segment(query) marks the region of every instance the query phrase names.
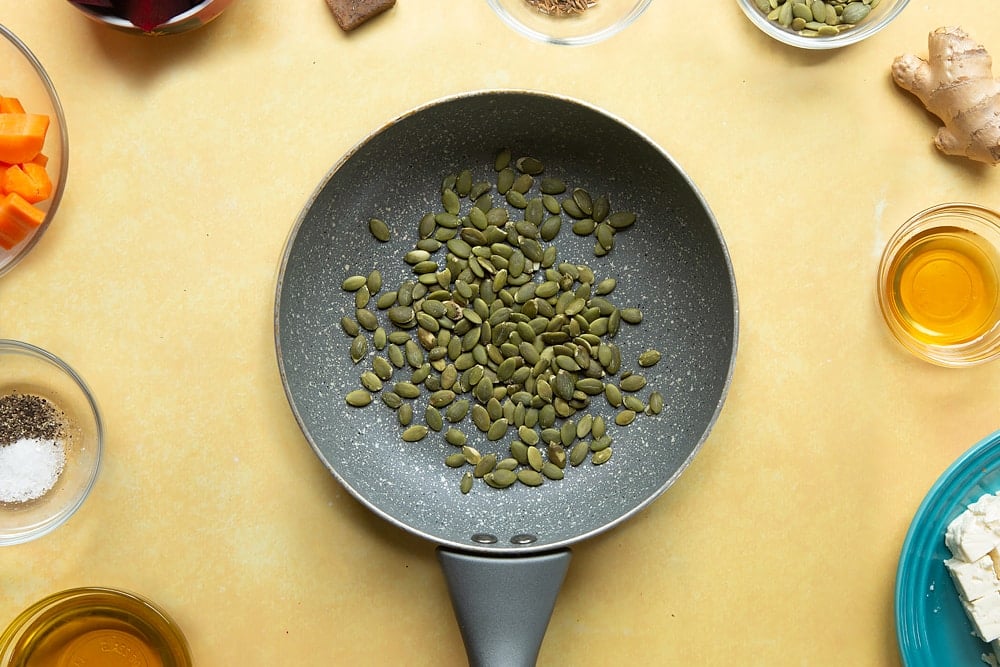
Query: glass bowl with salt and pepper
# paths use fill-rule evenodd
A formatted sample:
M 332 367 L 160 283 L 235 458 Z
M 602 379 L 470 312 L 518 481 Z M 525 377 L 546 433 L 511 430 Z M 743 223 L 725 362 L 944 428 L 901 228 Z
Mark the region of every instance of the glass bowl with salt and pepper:
M 83 503 L 94 486 L 100 465 L 103 442 L 103 427 L 97 404 L 83 379 L 64 362 L 49 352 L 24 342 L 0 339 L 0 546 L 23 543 L 47 534 L 67 521 Z
M 488 4 L 507 25 L 522 35 L 541 42 L 571 46 L 581 46 L 596 43 L 611 37 L 630 25 L 643 14 L 653 0 L 487 0 Z

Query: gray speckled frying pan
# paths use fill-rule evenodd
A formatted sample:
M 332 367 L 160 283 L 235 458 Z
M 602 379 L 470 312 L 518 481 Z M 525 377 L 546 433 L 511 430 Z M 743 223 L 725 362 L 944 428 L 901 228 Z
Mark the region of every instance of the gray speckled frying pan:
M 736 286 L 725 244 L 708 206 L 680 168 L 646 136 L 594 106 L 549 94 L 519 91 L 491 91 L 459 95 L 424 105 L 383 126 L 347 153 L 319 185 L 291 231 L 280 267 L 275 302 L 275 335 L 280 371 L 289 403 L 311 447 L 342 485 L 373 512 L 402 528 L 436 543 L 469 657 L 472 664 L 533 664 L 569 560 L 569 545 L 612 527 L 644 508 L 671 485 L 694 457 L 718 415 L 728 389 L 736 351 L 738 320 Z M 658 365 L 642 371 L 649 381 L 640 398 L 657 388 L 667 400 L 660 416 L 642 415 L 627 427 L 610 426 L 615 454 L 608 463 L 567 469 L 564 481 L 494 490 L 479 481 L 467 496 L 459 492 L 460 471 L 445 467 L 442 459 L 454 450 L 437 432 L 418 443 L 403 443 L 395 414 L 377 399 L 364 409 L 349 408 L 343 400 L 371 359 L 352 365 L 340 318 L 353 312 L 353 298 L 339 287 L 346 276 L 379 268 L 385 284 L 394 287 L 413 276 L 401 256 L 417 242 L 417 224 L 423 213 L 440 211 L 440 186 L 446 175 L 471 167 L 477 180 L 494 180 L 493 157 L 503 147 L 542 159 L 548 173 L 596 194 L 608 193 L 613 210 L 633 210 L 639 220 L 617 236 L 614 249 L 605 257 L 593 256 L 594 239 L 575 236 L 566 222 L 557 240 L 560 260 L 592 266 L 598 277 L 616 276 L 619 286 L 610 296 L 618 306 L 640 306 L 645 318 L 639 326 L 625 326 L 615 339 L 623 354 L 623 369 L 637 369 L 637 354 L 652 346 L 664 354 Z M 505 452 L 512 435 L 489 444 L 470 423 L 463 429 L 482 451 Z M 377 243 L 367 230 L 367 221 L 372 216 L 386 220 L 394 232 L 389 243 Z M 614 413 L 602 398 L 589 409 L 611 421 Z M 415 415 L 423 415 L 424 397 L 415 401 Z

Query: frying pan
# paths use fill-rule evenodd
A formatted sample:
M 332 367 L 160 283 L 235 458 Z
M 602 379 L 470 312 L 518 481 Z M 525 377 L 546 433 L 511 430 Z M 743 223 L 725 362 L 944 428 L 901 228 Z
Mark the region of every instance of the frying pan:
M 275 336 L 279 370 L 290 407 L 310 446 L 339 482 L 362 504 L 396 526 L 435 542 L 471 664 L 533 665 L 571 555 L 569 545 L 609 529 L 643 509 L 674 483 L 698 451 L 720 411 L 729 385 L 737 347 L 738 311 L 734 275 L 722 235 L 706 202 L 672 158 L 639 131 L 588 103 L 546 93 L 510 90 L 473 92 L 437 100 L 406 113 L 375 131 L 339 160 L 316 189 L 291 230 L 279 268 L 275 305 Z M 414 276 L 401 257 L 418 240 L 417 224 L 424 213 L 441 211 L 440 188 L 445 176 L 469 167 L 477 180 L 495 180 L 493 156 L 504 147 L 543 160 L 548 174 L 596 194 L 607 193 L 614 210 L 632 210 L 639 221 L 616 235 L 615 248 L 605 257 L 595 257 L 593 237 L 576 237 L 565 222 L 557 240 L 560 261 L 591 265 L 598 277 L 616 276 L 619 285 L 610 297 L 617 305 L 641 307 L 643 323 L 623 329 L 615 338 L 624 358 L 622 369 L 640 370 L 649 381 L 645 393 L 657 388 L 667 399 L 661 415 L 642 415 L 627 427 L 613 426 L 613 411 L 603 399 L 593 401 L 588 412 L 605 416 L 615 442 L 610 462 L 567 469 L 565 479 L 534 488 L 518 485 L 499 491 L 478 482 L 467 496 L 458 490 L 461 471 L 445 467 L 443 457 L 455 451 L 437 432 L 418 443 L 402 442 L 396 415 L 377 400 L 364 409 L 349 408 L 343 400 L 371 359 L 351 364 L 348 339 L 340 329 L 340 317 L 353 314 L 354 299 L 340 288 L 344 277 L 380 269 L 384 285 L 396 286 Z M 460 425 L 480 451 L 505 452 L 510 437 L 488 444 L 473 426 Z M 391 241 L 379 244 L 366 229 L 370 217 L 383 218 L 393 230 Z M 639 369 L 635 360 L 647 348 L 659 349 L 663 360 L 649 369 Z M 415 402 L 414 415 L 423 415 L 423 397 Z

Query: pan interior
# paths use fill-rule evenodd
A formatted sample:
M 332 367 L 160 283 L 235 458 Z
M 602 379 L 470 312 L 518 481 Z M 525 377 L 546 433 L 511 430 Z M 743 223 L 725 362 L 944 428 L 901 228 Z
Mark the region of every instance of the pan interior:
M 443 544 L 474 551 L 532 551 L 562 546 L 614 525 L 650 502 L 673 482 L 706 437 L 726 393 L 736 344 L 736 294 L 731 268 L 721 235 L 704 201 L 674 162 L 644 136 L 601 111 L 575 101 L 534 93 L 498 92 L 461 96 L 426 106 L 382 128 L 345 157 L 318 188 L 290 236 L 278 284 L 275 321 L 279 361 L 290 404 L 313 449 L 342 484 L 372 510 L 408 530 Z M 350 339 L 339 329 L 340 318 L 354 313 L 353 297 L 339 287 L 344 277 L 378 268 L 387 287 L 414 278 L 401 256 L 417 241 L 417 224 L 423 214 L 440 210 L 440 186 L 446 175 L 469 167 L 477 180 L 494 180 L 493 157 L 502 147 L 543 160 L 547 174 L 611 199 L 612 210 L 634 210 L 639 222 L 616 236 L 615 247 L 607 257 L 594 257 L 592 237 L 575 237 L 565 220 L 557 242 L 560 260 L 592 266 L 598 278 L 616 276 L 619 286 L 610 296 L 618 306 L 640 306 L 645 318 L 639 326 L 624 326 L 615 339 L 623 354 L 623 369 L 641 371 L 649 381 L 640 398 L 657 388 L 667 404 L 660 416 L 641 415 L 627 428 L 613 425 L 614 413 L 602 397 L 595 397 L 588 412 L 606 417 L 615 452 L 609 463 L 568 468 L 564 480 L 533 488 L 518 485 L 499 492 L 478 481 L 467 496 L 458 491 L 462 471 L 445 467 L 443 458 L 456 450 L 434 431 L 420 443 L 403 443 L 395 414 L 377 399 L 365 409 L 347 408 L 343 395 L 359 386 L 359 374 L 371 365 L 371 356 L 354 366 L 349 359 Z M 492 444 L 466 419 L 460 426 L 479 451 L 505 454 L 513 433 Z M 366 229 L 372 216 L 385 220 L 393 230 L 392 241 L 378 244 Z M 652 346 L 664 354 L 657 366 L 639 370 L 637 354 Z M 424 395 L 414 404 L 415 421 L 421 421 L 426 399 Z M 496 543 L 486 545 L 473 535 L 495 535 Z M 393 380 L 405 379 L 410 373 L 399 370 Z

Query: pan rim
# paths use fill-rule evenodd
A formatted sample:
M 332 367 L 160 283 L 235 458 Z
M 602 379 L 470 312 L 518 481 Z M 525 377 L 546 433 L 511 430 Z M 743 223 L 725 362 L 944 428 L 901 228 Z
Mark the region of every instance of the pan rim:
M 303 205 L 284 242 L 278 269 L 274 296 L 273 321 L 276 358 L 283 391 L 300 431 L 319 460 L 349 494 L 377 516 L 405 531 L 439 545 L 467 553 L 475 553 L 499 557 L 508 557 L 555 551 L 585 540 L 612 529 L 645 509 L 672 487 L 700 451 L 714 427 L 728 396 L 734 372 L 739 344 L 739 300 L 734 268 L 727 244 L 714 213 L 700 190 L 672 156 L 648 135 L 627 121 L 593 104 L 574 97 L 534 89 L 516 88 L 483 88 L 439 97 L 410 108 L 380 125 L 351 146 L 334 164 L 319 182 Z M 296 239 L 312 207 L 326 186 L 345 164 L 376 137 L 389 128 L 425 110 L 469 98 L 504 95 L 537 97 L 575 105 L 602 116 L 629 131 L 659 154 L 675 169 L 707 216 L 727 270 L 732 302 L 732 341 L 728 363 L 718 399 L 703 431 L 685 459 L 666 480 L 643 500 L 602 525 L 560 540 L 543 544 L 510 545 L 501 543 L 485 545 L 450 540 L 412 526 L 374 504 L 349 483 L 326 458 L 310 432 L 292 394 L 287 375 L 282 350 L 280 319 L 282 293 L 289 260 Z

